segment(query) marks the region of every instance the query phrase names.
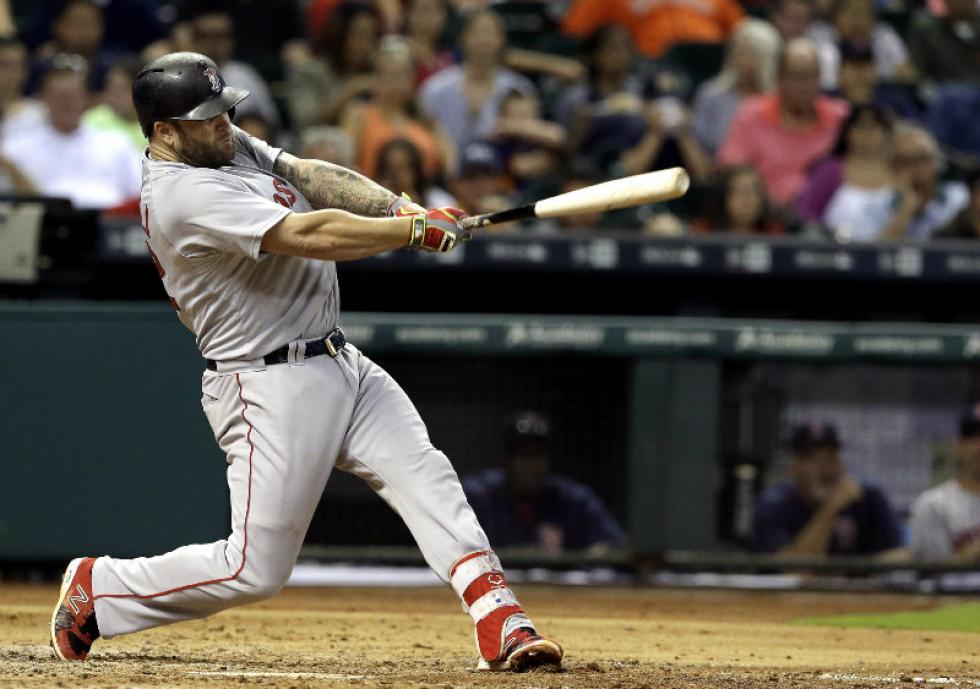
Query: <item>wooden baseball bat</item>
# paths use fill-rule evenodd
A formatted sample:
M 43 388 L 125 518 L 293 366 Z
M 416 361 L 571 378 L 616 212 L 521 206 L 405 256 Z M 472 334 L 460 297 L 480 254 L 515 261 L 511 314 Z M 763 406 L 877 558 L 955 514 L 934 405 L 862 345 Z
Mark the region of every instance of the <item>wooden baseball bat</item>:
M 534 203 L 488 214 L 466 217 L 459 222 L 460 226 L 467 230 L 506 222 L 531 218 L 557 217 L 590 212 L 599 212 L 664 201 L 683 196 L 690 186 L 690 177 L 684 168 L 676 167 L 607 181 L 540 200 Z

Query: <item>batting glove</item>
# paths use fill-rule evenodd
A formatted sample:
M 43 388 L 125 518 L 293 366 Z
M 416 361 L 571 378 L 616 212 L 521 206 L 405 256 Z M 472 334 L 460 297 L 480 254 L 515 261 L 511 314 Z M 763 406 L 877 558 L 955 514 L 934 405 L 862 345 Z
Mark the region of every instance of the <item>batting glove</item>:
M 412 201 L 408 194 L 404 193 L 395 199 L 388 208 L 387 217 L 405 217 L 417 215 L 424 216 L 427 212 L 426 208 Z
M 469 240 L 472 236 L 471 232 L 460 227 L 458 223 L 466 215 L 465 211 L 450 207 L 442 207 L 427 211 L 424 216 L 413 215 L 408 247 L 434 252 L 449 252 L 460 242 Z

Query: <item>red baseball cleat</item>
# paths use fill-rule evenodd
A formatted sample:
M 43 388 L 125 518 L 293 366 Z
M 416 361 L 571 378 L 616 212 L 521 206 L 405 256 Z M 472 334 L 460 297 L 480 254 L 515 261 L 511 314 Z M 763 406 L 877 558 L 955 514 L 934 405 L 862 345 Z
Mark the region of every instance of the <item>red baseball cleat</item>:
M 92 589 L 92 569 L 96 558 L 75 558 L 69 564 L 64 575 L 59 600 L 53 612 L 51 623 L 51 644 L 57 657 L 63 660 L 85 660 L 92 644 L 100 635 L 95 615 L 94 596 Z
M 562 647 L 557 643 L 538 635 L 532 626 L 520 626 L 506 634 L 500 647 L 499 655 L 490 661 L 481 654 L 478 665 L 478 670 L 523 672 L 537 668 L 558 670 L 564 653 Z M 503 629 L 525 622 L 530 622 L 523 614 L 517 613 L 509 618 Z

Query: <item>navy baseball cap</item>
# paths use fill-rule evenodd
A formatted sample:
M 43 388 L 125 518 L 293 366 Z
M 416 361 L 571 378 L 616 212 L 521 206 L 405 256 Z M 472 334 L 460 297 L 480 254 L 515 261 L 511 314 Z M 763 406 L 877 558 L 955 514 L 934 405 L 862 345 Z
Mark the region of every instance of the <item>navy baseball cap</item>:
M 501 169 L 501 164 L 493 148 L 485 143 L 476 142 L 468 145 L 464 148 L 460 157 L 460 174 L 464 176 L 469 174 L 483 172 L 497 175 Z
M 506 425 L 506 448 L 509 453 L 536 454 L 545 453 L 550 449 L 551 439 L 551 422 L 546 416 L 538 412 L 527 410 L 515 414 L 508 418 Z
M 980 435 L 980 402 L 978 402 L 965 410 L 960 418 L 959 433 L 962 438 Z
M 817 421 L 794 426 L 789 441 L 790 448 L 794 454 L 803 454 L 815 449 L 827 448 L 832 449 L 839 449 L 841 445 L 836 427 L 831 423 L 823 421 Z

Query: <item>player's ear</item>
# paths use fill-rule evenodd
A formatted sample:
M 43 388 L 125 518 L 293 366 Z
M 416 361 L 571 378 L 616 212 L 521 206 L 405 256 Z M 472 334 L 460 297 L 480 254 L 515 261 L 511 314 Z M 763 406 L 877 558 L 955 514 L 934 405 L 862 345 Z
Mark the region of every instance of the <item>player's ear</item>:
M 172 122 L 161 120 L 156 120 L 153 125 L 153 133 L 156 140 L 171 148 L 175 146 L 177 137 L 176 128 Z

